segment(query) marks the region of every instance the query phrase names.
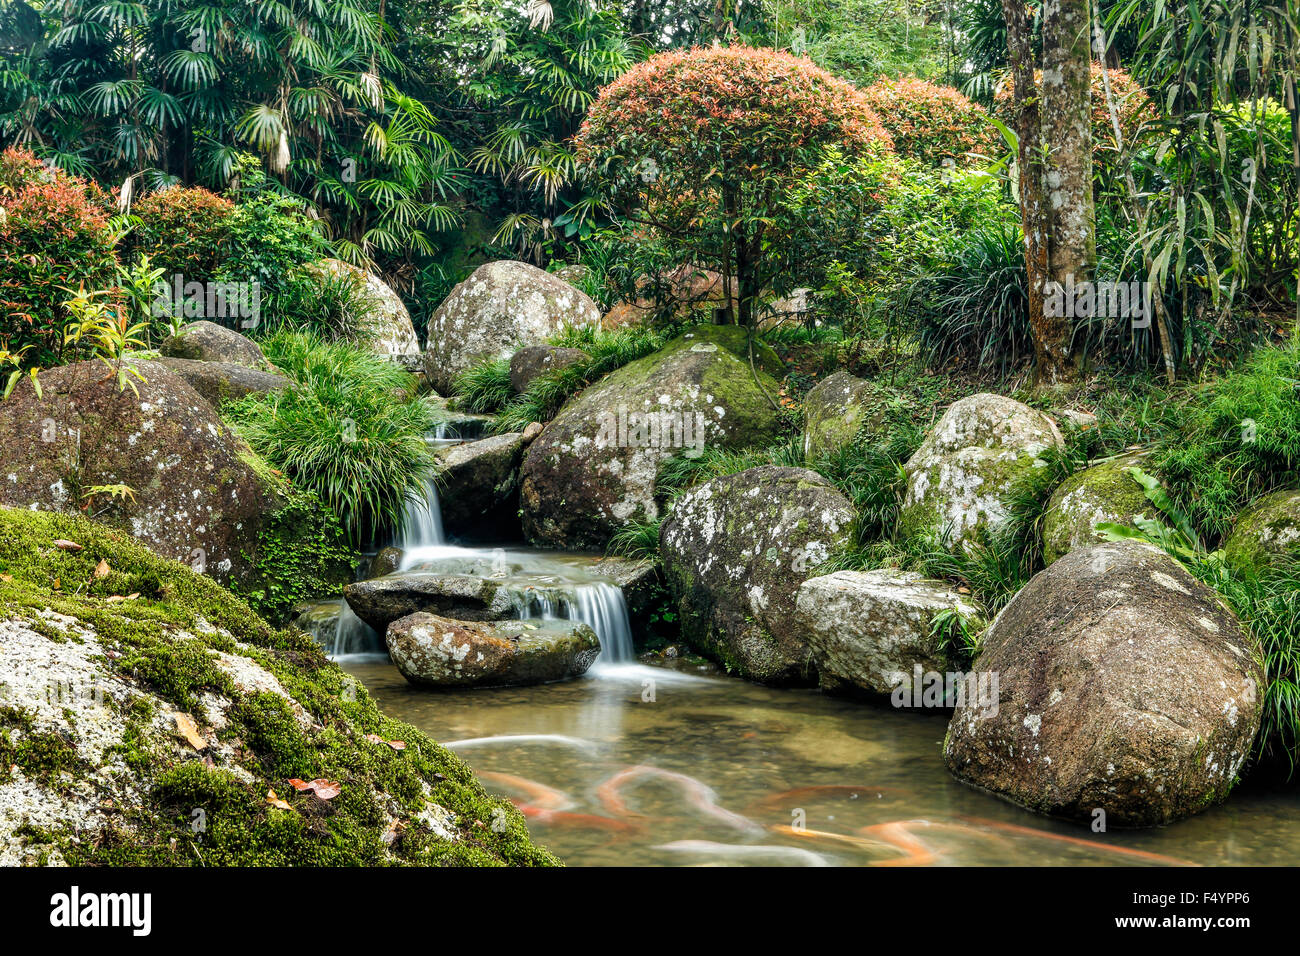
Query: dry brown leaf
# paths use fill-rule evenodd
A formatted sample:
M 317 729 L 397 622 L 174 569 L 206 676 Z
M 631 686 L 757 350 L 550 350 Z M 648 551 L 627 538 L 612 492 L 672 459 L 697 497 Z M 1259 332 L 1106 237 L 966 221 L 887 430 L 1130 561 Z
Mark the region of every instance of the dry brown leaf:
M 396 751 L 401 751 L 406 749 L 406 745 L 403 741 L 397 740 L 387 742 L 390 747 Z
M 99 579 L 108 575 L 111 569 L 108 563 L 105 559 L 101 559 L 94 570 L 93 575 L 94 579 Z
M 270 789 L 265 800 L 267 804 L 280 809 L 291 810 L 292 808 L 287 802 L 278 797 L 273 789 Z
M 57 539 L 52 542 L 54 546 L 64 550 L 77 552 L 83 550 L 83 546 L 75 542 L 64 539 Z
M 320 778 L 307 782 L 294 778 L 288 781 L 290 785 L 300 792 L 307 791 L 314 792 L 316 796 L 323 800 L 329 800 L 341 794 L 341 784 Z
M 194 720 L 191 716 L 183 712 L 179 712 L 174 715 L 177 733 L 197 751 L 207 750 L 208 744 L 200 733 Z
M 13 576 L 8 574 L 0 574 L 0 581 L 9 582 L 13 580 Z
M 396 839 L 400 832 L 404 830 L 407 826 L 400 820 L 394 819 L 380 838 L 385 845 L 391 845 Z

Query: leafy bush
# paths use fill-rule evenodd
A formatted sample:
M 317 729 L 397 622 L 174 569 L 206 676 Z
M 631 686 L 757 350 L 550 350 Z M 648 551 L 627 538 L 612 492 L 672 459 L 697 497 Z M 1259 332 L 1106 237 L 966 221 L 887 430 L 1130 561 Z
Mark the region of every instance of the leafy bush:
M 307 215 L 306 206 L 300 201 L 266 190 L 238 202 L 228 219 L 229 250 L 217 271 L 217 278 L 222 281 L 262 283 L 263 295 L 273 297 L 285 291 L 299 273 L 300 267 L 331 254 L 330 248 L 316 223 Z
M 992 158 L 1006 151 L 1001 134 L 993 125 L 985 108 L 954 89 L 911 77 L 882 78 L 862 92 L 893 140 L 895 150 L 899 155 L 933 166 L 940 166 L 946 158 L 961 166 L 980 162 L 979 157 Z
M 226 407 L 226 416 L 256 452 L 300 487 L 316 493 L 339 517 L 353 544 L 375 539 L 399 527 L 407 498 L 423 498 L 424 484 L 437 465 L 424 437 L 438 423 L 438 408 L 422 400 L 407 398 L 415 394 L 415 378 L 385 358 L 365 349 L 300 333 L 276 333 L 261 343 L 267 358 L 296 382 L 292 388 L 248 398 Z
M 179 273 L 185 282 L 206 282 L 215 277 L 230 251 L 231 217 L 235 207 L 232 202 L 205 189 L 174 186 L 146 195 L 133 205 L 131 212 L 138 220 L 130 235 L 129 248 L 132 259 L 140 255 L 148 256 L 153 265 L 164 269 L 167 279 Z
M 98 290 L 111 286 L 116 276 L 115 242 L 108 215 L 109 197 L 96 185 L 44 166 L 29 152 L 10 149 L 0 155 L 0 319 L 0 344 L 13 352 L 32 347 L 25 360 L 44 366 L 58 361 L 63 351 L 63 330 L 71 316 L 61 304 L 79 289 Z

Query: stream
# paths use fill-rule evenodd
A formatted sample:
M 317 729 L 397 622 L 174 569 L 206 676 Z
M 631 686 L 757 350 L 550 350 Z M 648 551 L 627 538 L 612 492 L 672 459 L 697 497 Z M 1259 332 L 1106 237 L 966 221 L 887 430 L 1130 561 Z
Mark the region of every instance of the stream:
M 502 576 L 523 595 L 540 586 L 565 594 L 561 600 L 520 599 L 529 616 L 584 620 L 601 638 L 603 652 L 583 678 L 539 686 L 437 692 L 410 686 L 383 653 L 382 639 L 337 602 L 322 602 L 319 638 L 339 664 L 363 682 L 387 714 L 414 725 L 464 758 L 489 790 L 509 797 L 522 807 L 533 837 L 571 865 L 1137 865 L 1292 864 L 1300 855 L 1300 790 L 1247 781 L 1226 804 L 1164 829 L 1101 832 L 1040 817 L 958 783 L 947 774 L 940 754 L 948 718 L 839 699 L 814 690 L 772 689 L 737 679 L 695 659 L 637 664 L 621 592 L 588 570 L 593 558 L 520 548 L 462 547 L 444 540 L 436 490 L 432 485 L 408 518 L 402 569 Z

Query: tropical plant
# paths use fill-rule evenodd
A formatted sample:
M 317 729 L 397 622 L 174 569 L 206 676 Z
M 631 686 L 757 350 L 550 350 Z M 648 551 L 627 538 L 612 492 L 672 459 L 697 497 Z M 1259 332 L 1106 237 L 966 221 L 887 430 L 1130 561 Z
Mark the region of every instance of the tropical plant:
M 862 92 L 893 139 L 894 149 L 900 155 L 932 166 L 949 165 L 988 165 L 1005 150 L 1002 137 L 991 121 L 985 108 L 954 89 L 911 77 L 890 78 L 882 77 Z

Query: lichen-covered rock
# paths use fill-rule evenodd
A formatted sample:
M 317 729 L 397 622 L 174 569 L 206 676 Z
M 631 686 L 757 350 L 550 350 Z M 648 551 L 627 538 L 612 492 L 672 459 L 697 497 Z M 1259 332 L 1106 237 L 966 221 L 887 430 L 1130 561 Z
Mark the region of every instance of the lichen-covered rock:
M 651 559 L 637 559 L 610 555 L 600 558 L 591 565 L 590 572 L 621 589 L 631 622 L 635 626 L 646 623 L 649 614 L 656 607 L 656 602 L 662 595 L 662 577 L 659 563 Z
M 459 283 L 430 319 L 425 364 L 427 376 L 439 392 L 450 393 L 457 375 L 483 359 L 508 358 L 520 347 L 540 344 L 566 326 L 576 327 L 599 324 L 600 309 L 583 293 L 562 280 L 524 262 L 500 261 L 481 265 L 466 281 Z
M 1224 543 L 1224 559 L 1229 566 L 1240 573 L 1251 574 L 1280 563 L 1300 559 L 1300 490 L 1282 490 L 1265 496 L 1238 517 L 1233 530 Z
M 908 482 L 899 524 L 904 535 L 931 534 L 949 548 L 967 546 L 982 534 L 994 534 L 1009 518 L 1004 498 L 1018 479 L 1045 464 L 1040 456 L 1048 449 L 1063 446 L 1062 436 L 1050 417 L 1017 401 L 993 394 L 982 393 L 959 400 L 950 407 L 906 466 Z
M 235 364 L 270 372 L 271 367 L 258 345 L 240 333 L 209 321 L 202 320 L 187 324 L 165 340 L 160 349 L 163 356 L 197 361 Z
M 811 649 L 823 690 L 861 692 L 873 695 L 889 695 L 898 686 L 912 683 L 916 667 L 924 674 L 953 672 L 955 666 L 941 635 L 932 626 L 938 613 L 956 610 L 977 631 L 982 618 L 978 608 L 943 581 L 928 580 L 915 573 L 887 569 L 867 571 L 842 571 L 805 580 L 797 592 L 796 618 Z
M 444 529 L 450 534 L 481 539 L 506 536 L 517 537 L 519 532 L 518 509 L 519 471 L 524 449 L 521 433 L 508 433 L 444 448 L 439 455 L 441 466 L 439 481 L 441 512 Z
M 219 409 L 224 402 L 233 401 L 252 395 L 265 393 L 288 387 L 292 384 L 285 376 L 259 369 L 227 362 L 213 362 L 167 357 L 162 357 L 157 361 L 176 373 L 188 383 L 215 408 Z
M 558 278 L 580 288 L 582 283 L 587 280 L 591 273 L 590 267 L 582 264 L 568 264 L 552 273 Z
M 1144 454 L 1131 453 L 1077 472 L 1062 483 L 1050 498 L 1041 521 L 1044 563 L 1050 564 L 1074 548 L 1089 547 L 1104 540 L 1095 530 L 1098 523 L 1131 524 L 1133 517 L 1153 510 L 1144 490 L 1125 469 L 1142 465 Z
M 401 548 L 394 546 L 388 546 L 379 550 L 370 561 L 364 575 L 364 579 L 372 579 L 397 572 L 401 565 L 405 553 Z
M 516 616 L 517 604 L 499 580 L 471 574 L 407 571 L 349 584 L 343 588 L 343 596 L 357 617 L 382 634 L 393 621 L 419 611 L 423 611 L 464 621 L 494 621 Z
M 506 686 L 544 683 L 576 677 L 585 672 L 600 653 L 600 643 L 593 629 L 581 622 L 548 620 L 510 620 L 491 622 L 465 622 L 419 611 L 393 622 L 387 629 L 386 640 L 393 662 L 408 681 L 418 686 L 440 687 Z
M 589 359 L 588 354 L 580 349 L 543 345 L 524 347 L 515 353 L 510 362 L 510 380 L 515 391 L 521 393 L 525 391 L 534 379 L 542 375 Z
M 420 355 L 420 346 L 409 312 L 400 296 L 380 278 L 367 271 L 339 259 L 327 258 L 312 264 L 312 268 L 320 273 L 350 283 L 355 291 L 358 304 L 362 306 L 358 313 L 349 317 L 347 327 L 342 330 L 348 340 L 380 354 L 391 356 L 405 363 L 404 357 Z
M 1257 662 L 1259 651 L 1218 597 L 1161 550 L 1126 540 L 1072 551 L 1032 579 L 1001 613 L 986 633 L 974 671 L 997 676 L 999 695 L 997 707 L 959 706 L 952 717 L 944 750 L 947 766 L 956 777 L 1035 811 L 1085 822 L 1102 818 L 1108 826 L 1136 827 L 1166 824 L 1213 805 L 1226 797 L 1250 751 L 1260 724 L 1263 674 Z
M 890 404 L 890 396 L 875 384 L 841 371 L 829 376 L 809 391 L 803 401 L 805 423 L 804 432 L 804 455 L 810 459 L 832 452 L 851 443 L 862 429 L 877 430 L 884 423 Z
M 553 865 L 556 859 L 530 842 L 523 818 L 508 801 L 489 797 L 463 762 L 414 727 L 385 718 L 363 686 L 326 659 L 310 637 L 298 630 L 274 630 L 225 589 L 181 565 L 161 559 L 126 535 L 78 517 L 0 508 L 0 865 L 151 866 Z M 298 791 L 290 780 L 319 782 L 320 788 Z M 79 552 L 54 546 L 63 538 L 81 544 Z
M 702 652 L 748 679 L 771 684 L 810 684 L 818 675 L 807 640 L 796 619 L 796 596 L 801 583 L 846 540 L 854 515 L 850 504 L 824 477 L 805 469 L 765 466 L 708 481 L 680 497 L 660 528 L 660 549 L 666 581 L 679 606 L 683 637 Z
M 770 397 L 778 394 L 779 360 L 764 346 L 756 350 L 757 383 L 748 361 L 745 330 L 732 326 L 698 326 L 660 351 L 618 369 L 570 400 L 528 448 L 522 471 L 521 503 L 525 535 L 537 545 L 575 549 L 603 549 L 615 531 L 633 521 L 650 521 L 659 515 L 654 488 L 661 463 L 674 455 L 697 453 L 705 447 L 744 447 L 770 441 L 780 419 Z
M 133 363 L 146 380 L 120 391 L 101 363 L 88 361 L 49 369 L 41 373 L 42 396 L 24 380 L 0 407 L 0 433 L 6 436 L 4 463 L 0 468 L 0 505 L 72 513 L 88 507 L 98 519 L 126 529 L 160 555 L 188 563 L 223 583 L 248 581 L 255 571 L 258 537 L 266 517 L 282 505 L 278 492 L 260 478 L 247 447 L 222 422 L 211 405 L 169 367 L 153 362 Z

